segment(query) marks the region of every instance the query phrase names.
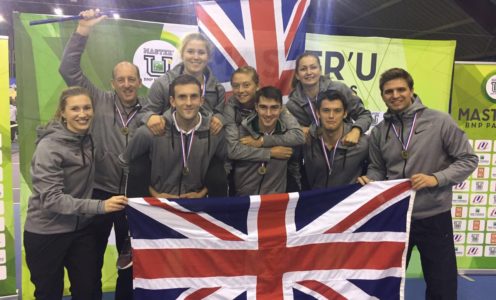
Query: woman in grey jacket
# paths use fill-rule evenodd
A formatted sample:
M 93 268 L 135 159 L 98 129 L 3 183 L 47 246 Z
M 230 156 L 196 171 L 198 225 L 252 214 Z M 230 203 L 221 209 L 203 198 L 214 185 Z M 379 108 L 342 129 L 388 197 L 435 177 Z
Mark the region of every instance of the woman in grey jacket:
M 93 108 L 91 99 L 87 90 L 80 87 L 71 87 L 62 92 L 54 119 L 48 125 L 38 128 L 37 146 L 32 159 L 31 172 L 33 191 L 29 200 L 24 235 L 24 244 L 27 264 L 31 274 L 31 280 L 35 286 L 35 299 L 61 299 L 63 290 L 64 267 L 67 269 L 71 286 L 72 299 L 91 299 L 97 277 L 95 243 L 93 233 L 88 225 L 93 215 L 122 210 L 128 202 L 125 196 L 115 196 L 105 200 L 97 200 L 89 199 L 92 192 L 94 176 L 94 149 L 92 139 L 88 132 L 93 116 Z
M 321 74 L 322 70 L 319 58 L 315 55 L 311 53 L 304 53 L 297 58 L 292 85 L 294 89 L 289 95 L 289 99 L 286 105 L 288 109 L 297 119 L 307 136 L 309 127 L 312 123 L 318 124 L 317 116 L 315 112 L 315 106 L 318 93 L 328 90 L 334 90 L 339 92 L 344 95 L 348 112 L 347 122 L 352 122 L 352 130 L 343 137 L 343 143 L 348 146 L 357 144 L 361 133 L 365 133 L 369 128 L 372 122 L 371 112 L 365 108 L 361 99 L 347 86 L 341 82 L 331 80 Z

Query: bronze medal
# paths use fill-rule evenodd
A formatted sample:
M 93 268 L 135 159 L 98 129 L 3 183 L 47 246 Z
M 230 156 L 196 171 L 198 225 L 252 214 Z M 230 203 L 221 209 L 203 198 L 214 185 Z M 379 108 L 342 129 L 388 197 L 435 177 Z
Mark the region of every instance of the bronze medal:
M 267 170 L 267 168 L 263 165 L 258 168 L 258 172 L 261 176 L 262 175 L 266 174 Z
M 406 150 L 402 150 L 401 153 L 401 157 L 405 160 L 409 159 L 408 158 L 408 152 Z
M 121 131 L 123 135 L 128 135 L 129 133 L 129 128 L 127 127 L 123 127 L 122 126 Z
M 183 167 L 182 174 L 185 176 L 189 175 L 190 171 L 191 170 L 187 167 Z

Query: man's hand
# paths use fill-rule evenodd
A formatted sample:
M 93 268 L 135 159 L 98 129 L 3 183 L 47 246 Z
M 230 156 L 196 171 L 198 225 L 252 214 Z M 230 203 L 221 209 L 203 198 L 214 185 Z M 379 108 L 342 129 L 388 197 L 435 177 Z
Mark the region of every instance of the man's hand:
M 365 185 L 371 182 L 374 182 L 371 180 L 366 176 L 361 176 L 357 178 L 357 182 L 361 184 L 361 185 Z
M 162 116 L 156 115 L 152 115 L 148 120 L 146 125 L 149 129 L 155 136 L 162 135 L 165 133 L 166 124 L 165 120 Z
M 181 198 L 203 198 L 207 195 L 208 191 L 208 190 L 205 186 L 203 189 L 198 192 L 194 192 L 186 193 L 181 195 Z
M 355 127 L 353 127 L 349 133 L 345 135 L 342 139 L 343 144 L 346 146 L 353 146 L 357 144 L 359 140 L 361 134 L 361 130 L 359 128 Z
M 284 160 L 288 160 L 291 156 L 293 151 L 292 148 L 288 147 L 278 146 L 274 146 L 276 147 L 272 147 L 270 151 L 271 155 L 272 158 Z
M 124 209 L 128 202 L 128 201 L 126 197 L 122 195 L 118 196 L 114 196 L 104 201 L 104 209 L 105 213 L 109 213 L 119 211 L 123 209 Z
M 221 130 L 223 126 L 223 125 L 219 118 L 218 118 L 214 116 L 211 118 L 210 129 L 210 130 L 213 135 L 217 135 Z
M 439 185 L 438 181 L 436 177 L 431 175 L 427 175 L 422 173 L 417 173 L 419 174 L 415 174 L 410 178 L 412 185 L 412 189 L 416 191 L 428 187 L 435 187 Z
M 253 147 L 258 148 L 262 147 L 263 143 L 263 137 L 257 138 L 259 139 L 254 139 L 254 138 L 250 136 L 246 136 L 242 138 L 240 138 L 240 142 L 241 144 Z
M 98 9 L 92 10 L 94 9 L 89 9 L 91 10 L 86 10 L 81 12 L 79 15 L 83 17 L 83 19 L 80 19 L 77 27 L 76 32 L 84 36 L 88 36 L 91 31 L 92 27 L 103 20 L 104 19 L 108 17 L 100 14 L 100 10 Z

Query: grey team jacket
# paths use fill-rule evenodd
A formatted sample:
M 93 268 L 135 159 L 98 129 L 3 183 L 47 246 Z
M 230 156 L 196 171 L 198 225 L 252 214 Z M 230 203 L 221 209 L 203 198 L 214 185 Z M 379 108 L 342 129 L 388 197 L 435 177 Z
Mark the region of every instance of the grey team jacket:
M 144 113 L 141 118 L 141 122 L 146 123 L 152 114 L 156 114 L 161 115 L 170 108 L 169 95 L 170 97 L 169 87 L 173 80 L 183 73 L 184 69 L 184 64 L 180 63 L 171 70 L 155 80 L 154 81 L 148 92 L 148 100 L 144 108 Z M 203 115 L 212 114 L 220 120 L 224 125 L 223 112 L 224 108 L 225 90 L 223 86 L 217 81 L 210 68 L 206 67 L 204 74 L 206 80 L 204 97 L 205 101 L 201 108 L 201 112 Z
M 205 186 L 205 178 L 208 166 L 214 155 L 220 159 L 225 161 L 227 154 L 223 131 L 216 135 L 210 134 L 209 125 L 211 116 L 203 116 L 200 127 L 195 132 L 188 162 L 188 166 L 191 172 L 187 175 L 183 175 L 183 164 L 181 142 L 180 134 L 177 130 L 172 118 L 171 110 L 169 110 L 163 115 L 168 125 L 165 135 L 158 136 L 154 136 L 146 126 L 139 127 L 136 132 L 127 149 L 125 154 L 121 156 L 121 165 L 126 166 L 134 159 L 148 152 L 151 163 L 151 185 L 158 193 L 166 193 L 180 195 L 191 192 L 197 192 Z M 190 135 L 186 135 L 185 142 L 186 150 L 189 146 Z
M 452 185 L 462 182 L 474 171 L 478 163 L 478 158 L 475 154 L 465 134 L 457 125 L 448 114 L 427 108 L 422 104 L 420 99 L 415 95 L 413 104 L 400 114 L 393 114 L 388 110 L 384 115 L 384 120 L 372 130 L 369 149 L 370 162 L 367 173 L 368 179 L 377 180 L 408 178 L 417 173 L 422 173 L 435 176 L 440 184 L 432 188 L 425 188 L 416 192 L 412 218 L 419 219 L 430 217 L 450 210 L 452 201 Z M 406 142 L 415 114 L 417 112 L 417 120 L 408 150 L 409 156 L 405 161 L 401 156 L 402 147 L 393 130 L 392 125 L 393 123 Z
M 29 232 L 40 234 L 55 234 L 72 232 L 86 227 L 94 214 L 104 214 L 103 201 L 90 199 L 92 191 L 95 169 L 95 164 L 91 136 L 76 134 L 69 131 L 59 122 L 53 122 L 46 126 L 37 128 L 38 138 L 36 142 L 37 145 L 31 162 L 32 194 L 29 198 L 25 230 Z
M 368 157 L 368 151 L 369 137 L 363 134 L 356 145 L 352 146 L 346 146 L 339 142 L 335 154 L 334 161 L 332 162 L 333 150 L 325 149 L 327 155 L 332 166 L 332 173 L 329 175 L 328 169 L 320 139 L 317 134 L 317 127 L 313 123 L 310 128 L 310 136 L 307 142 L 303 146 L 303 152 L 307 177 L 310 189 L 315 189 L 332 187 L 356 183 L 356 179 L 360 176 L 365 168 Z M 351 124 L 345 122 L 343 135 L 345 135 L 352 129 Z
M 96 149 L 96 161 L 95 188 L 114 194 L 124 194 L 125 177 L 119 164 L 118 156 L 124 151 L 140 122 L 140 111 L 146 100 L 142 97 L 138 97 L 138 104 L 133 108 L 129 114 L 130 117 L 135 111 L 139 112 L 133 118 L 128 125 L 129 131 L 128 135 L 125 135 L 120 131 L 123 126 L 118 112 L 116 106 L 118 106 L 121 113 L 125 114 L 124 109 L 117 95 L 114 91 L 104 91 L 98 88 L 85 76 L 80 67 L 81 57 L 84 51 L 88 38 L 75 32 L 66 46 L 59 71 L 68 86 L 77 85 L 87 88 L 90 92 L 93 99 L 94 111 L 94 118 L 92 124 L 92 135 L 95 141 Z
M 357 127 L 361 129 L 362 133 L 365 133 L 369 128 L 372 122 L 371 112 L 365 108 L 361 99 L 347 86 L 343 83 L 338 81 L 334 81 L 324 76 L 320 76 L 319 88 L 319 92 L 330 90 L 336 90 L 343 94 L 344 97 L 347 104 L 347 110 L 348 114 L 347 121 L 351 118 L 354 120 L 353 127 Z M 309 127 L 313 122 L 313 118 L 311 110 L 309 106 L 307 98 L 300 83 L 298 83 L 295 89 L 290 93 L 288 101 L 286 105 L 288 109 L 296 118 L 301 126 Z M 315 101 L 313 101 L 314 107 L 315 109 Z
M 244 109 L 236 98 L 233 95 L 228 101 L 224 109 L 225 131 L 228 148 L 228 155 L 230 159 L 257 161 L 270 161 L 270 148 L 274 146 L 286 146 L 290 147 L 300 145 L 304 139 L 303 131 L 297 121 L 285 107 L 280 116 L 281 122 L 285 124 L 286 130 L 281 134 L 276 134 L 263 137 L 263 144 L 261 148 L 257 148 L 241 144 L 239 141 L 240 137 L 239 130 L 242 120 L 256 111 L 253 109 Z
M 286 192 L 287 177 L 288 167 L 290 173 L 295 175 L 299 174 L 299 164 L 297 160 L 264 159 L 260 160 L 250 160 L 236 159 L 234 155 L 233 165 L 234 163 L 234 182 L 237 196 L 262 194 L 281 193 Z M 243 119 L 239 128 L 239 137 L 250 136 L 256 139 L 262 135 L 257 131 L 258 125 L 258 117 L 255 111 L 246 118 Z M 288 125 L 279 118 L 275 131 L 272 135 L 284 135 L 288 130 Z M 301 145 L 304 141 L 304 137 L 302 133 L 296 140 L 296 145 Z M 265 162 L 266 174 L 259 174 L 258 170 L 262 165 Z M 282 142 L 277 146 L 283 146 L 290 147 L 290 144 Z

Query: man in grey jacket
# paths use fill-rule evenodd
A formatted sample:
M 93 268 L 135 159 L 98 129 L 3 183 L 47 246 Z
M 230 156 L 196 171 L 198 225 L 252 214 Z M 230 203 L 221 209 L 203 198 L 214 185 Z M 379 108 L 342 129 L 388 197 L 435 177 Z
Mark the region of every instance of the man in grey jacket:
M 310 125 L 309 136 L 303 148 L 306 172 L 310 189 L 326 188 L 356 183 L 357 178 L 362 175 L 365 168 L 368 157 L 368 135 L 360 135 L 358 142 L 354 145 L 345 145 L 343 142 L 343 137 L 352 130 L 352 124 L 345 122 L 347 115 L 347 103 L 343 94 L 336 90 L 327 90 L 319 93 L 317 97 L 316 106 L 316 112 L 319 121 L 318 125 L 314 123 Z
M 152 163 L 151 169 L 150 192 L 154 197 L 173 198 L 203 198 L 209 193 L 205 184 L 207 168 L 214 156 L 223 161 L 226 157 L 226 145 L 224 138 L 223 129 L 216 135 L 211 134 L 210 129 L 211 114 L 204 115 L 199 113 L 200 108 L 204 100 L 201 93 L 201 86 L 198 80 L 190 75 L 183 74 L 174 79 L 170 87 L 170 102 L 175 111 L 168 110 L 162 115 L 169 125 L 164 135 L 155 136 L 146 126 L 140 127 L 125 152 L 121 157 L 121 164 L 125 166 L 136 158 L 145 154 L 149 156 Z
M 117 63 L 112 72 L 112 91 L 105 91 L 94 85 L 84 74 L 80 65 L 82 56 L 89 36 L 94 26 L 106 17 L 100 15 L 98 10 L 81 11 L 81 19 L 74 33 L 66 46 L 62 59 L 59 71 L 68 86 L 78 85 L 88 89 L 94 101 L 94 108 L 95 114 L 92 126 L 92 135 L 95 141 L 96 149 L 96 161 L 95 184 L 93 192 L 93 199 L 106 199 L 113 195 L 127 194 L 126 187 L 127 178 L 119 165 L 118 155 L 124 151 L 127 145 L 134 135 L 135 131 L 139 124 L 138 114 L 146 99 L 138 97 L 138 90 L 141 86 L 141 80 L 138 68 L 130 62 L 125 61 Z M 112 214 L 96 216 L 93 226 L 96 232 L 100 269 L 101 269 L 109 235 L 113 225 L 115 232 L 118 252 L 125 251 L 128 228 L 124 210 Z M 131 270 L 119 270 L 116 289 L 116 298 L 123 299 L 132 299 L 132 274 Z M 137 180 L 129 180 L 135 184 L 142 181 L 143 176 L 134 176 Z M 135 191 L 134 196 L 146 196 L 141 192 Z M 101 296 L 101 281 L 100 290 L 96 292 Z
M 294 174 L 299 174 L 299 164 L 297 160 L 288 162 L 292 155 L 293 151 L 291 147 L 293 142 L 279 142 L 276 146 L 270 148 L 270 152 L 280 153 L 281 155 L 272 155 L 268 158 L 257 160 L 244 158 L 241 154 L 230 149 L 229 154 L 229 158 L 233 160 L 234 183 L 236 195 L 254 195 L 259 194 L 282 193 L 286 192 L 286 175 L 288 171 Z M 285 122 L 280 117 L 283 111 L 282 94 L 277 88 L 269 86 L 261 89 L 257 92 L 255 103 L 255 111 L 242 120 L 239 130 L 239 135 L 241 138 L 250 137 L 254 140 L 260 140 L 263 136 L 282 135 L 291 127 L 291 121 Z M 300 128 L 294 130 L 301 131 L 297 137 L 297 144 L 303 144 L 304 138 Z M 292 117 L 289 113 L 285 120 Z
M 477 167 L 478 159 L 470 145 L 466 136 L 448 114 L 436 111 L 425 107 L 418 96 L 414 94 L 412 77 L 406 70 L 394 68 L 382 73 L 380 80 L 380 88 L 382 97 L 389 110 L 384 114 L 384 120 L 373 129 L 370 140 L 370 162 L 367 175 L 359 178 L 360 183 L 365 184 L 374 180 L 409 178 L 416 193 L 414 203 L 410 232 L 410 237 L 407 260 L 409 260 L 412 248 L 416 245 L 420 253 L 423 272 L 427 287 L 426 292 L 426 299 L 457 299 L 457 271 L 454 247 L 451 212 L 452 198 L 452 186 L 465 180 Z

